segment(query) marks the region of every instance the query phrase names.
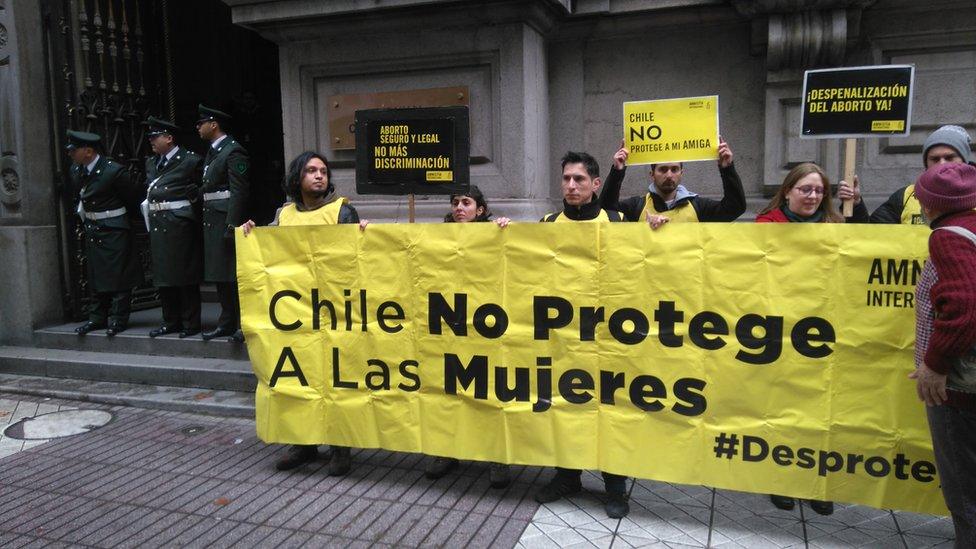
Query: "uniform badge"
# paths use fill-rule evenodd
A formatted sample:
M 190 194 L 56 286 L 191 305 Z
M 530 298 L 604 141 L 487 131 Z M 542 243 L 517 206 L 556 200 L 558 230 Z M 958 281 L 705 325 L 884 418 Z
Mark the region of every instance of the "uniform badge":
M 241 161 L 237 163 L 236 168 L 238 172 L 242 175 L 246 173 L 248 166 L 247 162 Z

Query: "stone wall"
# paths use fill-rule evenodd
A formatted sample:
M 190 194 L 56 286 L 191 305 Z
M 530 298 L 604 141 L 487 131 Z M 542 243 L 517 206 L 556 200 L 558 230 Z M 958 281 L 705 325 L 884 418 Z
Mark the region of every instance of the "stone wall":
M 938 125 L 951 122 L 976 131 L 976 9 L 966 0 L 920 3 L 907 0 L 633 0 L 424 2 L 419 0 L 387 0 L 334 2 L 225 0 L 233 9 L 235 22 L 254 28 L 280 45 L 287 156 L 309 147 L 329 150 L 324 97 L 330 94 L 465 85 L 471 90 L 473 156 L 483 155 L 489 161 L 473 166 L 472 179 L 511 217 L 529 220 L 559 204 L 558 159 L 568 149 L 583 149 L 597 156 L 606 171 L 621 136 L 622 101 L 718 93 L 722 134 L 731 144 L 752 206 L 758 208 L 794 163 L 812 159 L 822 164 L 831 175 L 839 178 L 843 160 L 840 140 L 799 140 L 799 93 L 805 68 L 913 62 L 917 66 L 913 132 L 910 137 L 859 141 L 857 169 L 871 207 L 919 174 L 921 141 Z M 348 167 L 337 170 L 337 183 L 369 215 L 381 220 L 403 219 L 405 200 L 354 197 L 354 172 Z M 714 195 L 722 189 L 715 169 L 708 161 L 686 165 L 686 182 L 699 193 Z M 421 218 L 434 220 L 446 209 L 444 197 L 419 198 Z M 625 181 L 624 193 L 642 193 L 647 184 L 646 167 L 633 168 Z M 350 153 L 339 151 L 331 155 L 349 167 Z

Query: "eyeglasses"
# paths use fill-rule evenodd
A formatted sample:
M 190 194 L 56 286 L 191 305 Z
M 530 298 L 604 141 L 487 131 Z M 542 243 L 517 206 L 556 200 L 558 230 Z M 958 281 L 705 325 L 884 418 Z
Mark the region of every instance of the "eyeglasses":
M 794 189 L 799 191 L 803 196 L 819 195 L 820 196 L 824 195 L 825 191 L 823 187 L 808 185 L 798 187 L 794 187 Z

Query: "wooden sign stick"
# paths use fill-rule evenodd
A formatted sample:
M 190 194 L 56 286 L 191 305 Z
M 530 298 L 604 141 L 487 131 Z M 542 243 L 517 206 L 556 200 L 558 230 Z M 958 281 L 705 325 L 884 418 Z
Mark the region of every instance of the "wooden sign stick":
M 415 194 L 408 194 L 408 222 L 412 224 L 415 222 Z
M 852 138 L 845 138 L 845 159 L 844 180 L 853 187 L 854 183 L 855 168 L 856 162 L 856 139 Z M 850 217 L 853 215 L 854 199 L 843 201 L 842 213 L 844 217 Z

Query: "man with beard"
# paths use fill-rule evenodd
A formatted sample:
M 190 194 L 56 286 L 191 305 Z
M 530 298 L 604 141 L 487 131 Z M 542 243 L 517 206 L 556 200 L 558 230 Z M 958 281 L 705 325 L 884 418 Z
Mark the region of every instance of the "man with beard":
M 622 146 L 614 156 L 614 162 L 600 197 L 601 207 L 618 211 L 629 221 L 646 221 L 654 228 L 671 221 L 684 222 L 731 222 L 743 214 L 746 208 L 746 201 L 742 183 L 733 165 L 733 153 L 727 143 L 720 139 L 718 151 L 719 155 L 718 162 L 719 172 L 723 185 L 723 196 L 720 201 L 702 197 L 682 185 L 683 163 L 669 163 L 651 164 L 650 171 L 651 182 L 645 195 L 619 200 L 621 185 L 626 172 L 627 149 Z
M 324 155 L 311 151 L 305 151 L 290 163 L 284 186 L 287 195 L 290 201 L 276 211 L 275 218 L 270 225 L 275 226 L 324 225 L 342 223 L 358 223 L 362 231 L 368 224 L 368 220 L 360 220 L 357 212 L 345 198 L 338 196 L 331 182 L 331 170 Z M 295 445 L 276 464 L 277 470 L 290 470 L 318 459 L 319 455 L 316 445 Z M 349 447 L 333 446 L 323 457 L 329 461 L 329 476 L 341 476 L 347 474 L 351 467 L 351 452 Z M 256 225 L 251 219 L 241 225 L 245 238 Z

